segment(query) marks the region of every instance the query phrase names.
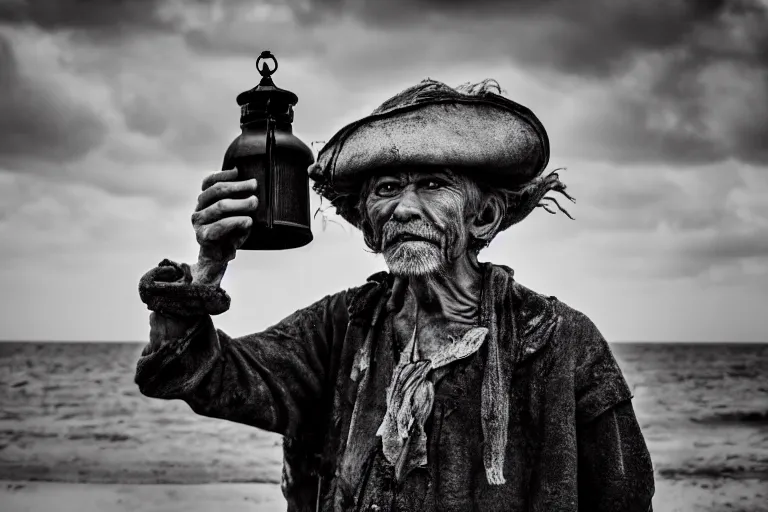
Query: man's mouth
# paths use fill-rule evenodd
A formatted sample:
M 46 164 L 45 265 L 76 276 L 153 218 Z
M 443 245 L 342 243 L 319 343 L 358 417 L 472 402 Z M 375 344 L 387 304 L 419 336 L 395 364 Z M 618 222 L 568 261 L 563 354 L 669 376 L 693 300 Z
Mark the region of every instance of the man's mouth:
M 410 233 L 402 233 L 395 235 L 387 244 L 387 248 L 397 244 L 408 242 L 425 242 L 437 245 L 436 241 L 432 239 Z

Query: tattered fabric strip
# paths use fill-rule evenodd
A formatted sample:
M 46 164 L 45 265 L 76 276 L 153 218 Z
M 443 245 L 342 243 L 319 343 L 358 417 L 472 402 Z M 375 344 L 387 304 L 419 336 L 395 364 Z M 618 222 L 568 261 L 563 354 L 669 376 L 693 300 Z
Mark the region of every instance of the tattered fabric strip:
M 433 360 L 416 360 L 416 328 L 407 346 L 403 350 L 398 364 L 394 371 L 391 384 L 387 390 L 387 412 L 376 434 L 382 438 L 383 453 L 388 462 L 394 466 L 396 480 L 401 482 L 413 468 L 427 466 L 427 437 L 424 427 L 432 411 L 434 403 L 434 385 L 428 378 L 430 372 L 476 353 L 486 337 L 488 329 L 483 327 L 471 328 L 461 339 L 452 339 Z
M 488 482 L 493 485 L 501 485 L 506 483 L 503 473 L 507 441 L 510 400 L 509 394 L 513 359 L 510 349 L 520 343 L 516 332 L 507 333 L 502 341 L 499 330 L 500 315 L 504 326 L 509 324 L 505 318 L 513 314 L 508 296 L 503 296 L 497 311 L 497 291 L 506 292 L 509 288 L 510 276 L 490 266 L 486 266 L 481 304 L 482 323 L 489 327 L 487 358 L 482 382 L 481 421 L 484 444 L 483 460 Z

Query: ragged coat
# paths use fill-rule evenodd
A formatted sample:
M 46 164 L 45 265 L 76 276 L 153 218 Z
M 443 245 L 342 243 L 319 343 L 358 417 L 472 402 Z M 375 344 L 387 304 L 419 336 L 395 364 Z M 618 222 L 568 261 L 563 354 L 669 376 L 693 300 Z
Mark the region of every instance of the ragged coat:
M 386 411 L 385 395 L 400 348 L 391 331 L 393 277 L 385 273 L 373 275 L 365 285 L 325 297 L 262 332 L 234 339 L 214 327 L 209 315 L 194 318 L 185 334 L 172 339 L 155 339 L 145 349 L 137 365 L 136 380 L 142 393 L 150 397 L 185 400 L 197 414 L 235 421 L 284 435 L 283 489 L 289 512 L 355 510 L 535 511 L 539 512 L 650 511 L 654 488 L 652 463 L 631 404 L 632 394 L 605 340 L 589 318 L 554 298 L 542 296 L 517 283 L 508 267 L 483 263 L 483 288 L 479 324 L 488 328 L 488 336 L 476 354 L 455 363 L 435 387 L 435 404 L 427 427 L 427 466 L 411 473 L 404 483 L 393 482 L 392 472 L 381 453 L 381 440 L 375 434 Z M 488 484 L 483 469 L 484 440 L 481 425 L 481 380 L 487 371 L 498 372 L 507 391 L 508 413 L 503 485 Z M 185 286 L 182 276 L 163 286 Z

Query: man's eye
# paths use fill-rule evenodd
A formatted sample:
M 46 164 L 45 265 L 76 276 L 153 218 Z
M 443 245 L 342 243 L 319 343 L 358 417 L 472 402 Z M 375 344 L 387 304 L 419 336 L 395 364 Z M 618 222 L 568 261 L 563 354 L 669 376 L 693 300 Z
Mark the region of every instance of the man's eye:
M 376 189 L 376 194 L 382 196 L 391 196 L 395 194 L 398 190 L 398 185 L 391 183 L 385 183 L 380 185 Z
M 434 180 L 430 180 L 426 182 L 426 188 L 432 190 L 440 188 L 442 185 L 442 183 L 438 181 Z

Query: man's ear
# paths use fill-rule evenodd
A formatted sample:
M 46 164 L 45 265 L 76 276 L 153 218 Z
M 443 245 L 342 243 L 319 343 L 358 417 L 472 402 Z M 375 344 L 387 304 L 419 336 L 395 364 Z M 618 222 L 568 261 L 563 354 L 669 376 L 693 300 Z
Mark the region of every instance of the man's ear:
M 470 223 L 469 228 L 470 234 L 477 239 L 489 241 L 497 232 L 502 220 L 503 213 L 503 209 L 501 204 L 499 198 L 495 196 L 491 196 L 485 200 L 480 211 Z

